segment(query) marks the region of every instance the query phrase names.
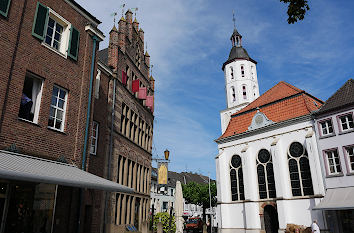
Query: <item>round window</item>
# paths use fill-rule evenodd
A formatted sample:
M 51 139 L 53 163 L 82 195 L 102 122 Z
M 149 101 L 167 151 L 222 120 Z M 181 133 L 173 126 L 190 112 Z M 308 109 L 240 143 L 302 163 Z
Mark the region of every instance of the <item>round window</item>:
M 265 149 L 261 149 L 258 154 L 258 159 L 261 163 L 265 163 L 269 161 L 270 157 L 270 155 L 269 151 Z
M 304 148 L 302 144 L 298 142 L 293 142 L 290 146 L 289 151 L 290 155 L 294 157 L 299 157 L 304 154 Z
M 241 166 L 241 157 L 238 155 L 234 155 L 231 160 L 231 163 L 234 168 L 237 168 Z

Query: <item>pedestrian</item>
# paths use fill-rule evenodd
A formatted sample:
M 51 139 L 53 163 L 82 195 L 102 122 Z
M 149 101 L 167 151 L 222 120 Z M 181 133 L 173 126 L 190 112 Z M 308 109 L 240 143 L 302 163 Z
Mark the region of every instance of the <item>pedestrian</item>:
M 315 219 L 312 224 L 311 226 L 312 232 L 313 233 L 320 233 L 320 231 L 317 220 Z

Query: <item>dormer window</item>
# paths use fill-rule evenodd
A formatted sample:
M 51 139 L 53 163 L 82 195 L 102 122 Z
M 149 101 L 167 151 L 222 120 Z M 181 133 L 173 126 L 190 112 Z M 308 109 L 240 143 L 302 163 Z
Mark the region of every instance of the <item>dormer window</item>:
M 244 77 L 245 77 L 245 74 L 244 65 L 241 65 L 241 76 Z
M 231 79 L 234 79 L 233 67 L 230 67 L 230 71 Z
M 246 85 L 243 85 L 242 88 L 243 95 L 243 99 L 247 99 L 247 96 Z

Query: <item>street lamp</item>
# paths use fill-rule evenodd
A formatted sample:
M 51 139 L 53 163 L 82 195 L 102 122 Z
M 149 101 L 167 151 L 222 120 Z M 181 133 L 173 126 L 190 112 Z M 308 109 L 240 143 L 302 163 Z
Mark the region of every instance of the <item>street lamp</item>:
M 167 160 L 168 162 L 169 158 L 169 153 L 170 153 L 168 149 L 167 148 L 164 152 L 165 160 Z

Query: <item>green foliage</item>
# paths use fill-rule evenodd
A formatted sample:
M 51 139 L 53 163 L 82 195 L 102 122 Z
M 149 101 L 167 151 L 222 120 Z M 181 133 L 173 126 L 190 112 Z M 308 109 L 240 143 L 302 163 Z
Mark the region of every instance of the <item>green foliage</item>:
M 170 215 L 166 212 L 159 212 L 161 213 L 157 213 L 154 217 L 154 222 L 152 225 L 154 232 L 158 231 L 157 230 L 157 223 L 161 221 L 163 225 L 163 232 L 165 233 L 169 233 L 169 229 Z M 176 217 L 172 216 L 171 227 L 171 232 L 173 232 L 174 233 L 176 230 L 175 218 Z
M 200 184 L 193 182 L 191 182 L 185 185 L 182 184 L 183 196 L 188 203 L 199 205 L 206 207 L 209 207 L 210 203 L 209 194 L 209 185 L 207 184 Z M 212 206 L 215 206 L 217 201 L 216 198 L 217 191 L 216 188 L 216 183 L 211 181 L 210 185 L 212 201 Z
M 308 0 L 280 0 L 280 2 L 282 2 L 286 4 L 290 4 L 288 6 L 287 15 L 288 13 L 288 20 L 287 20 L 289 24 L 293 24 L 299 20 L 303 20 L 306 13 L 310 8 L 308 4 Z

